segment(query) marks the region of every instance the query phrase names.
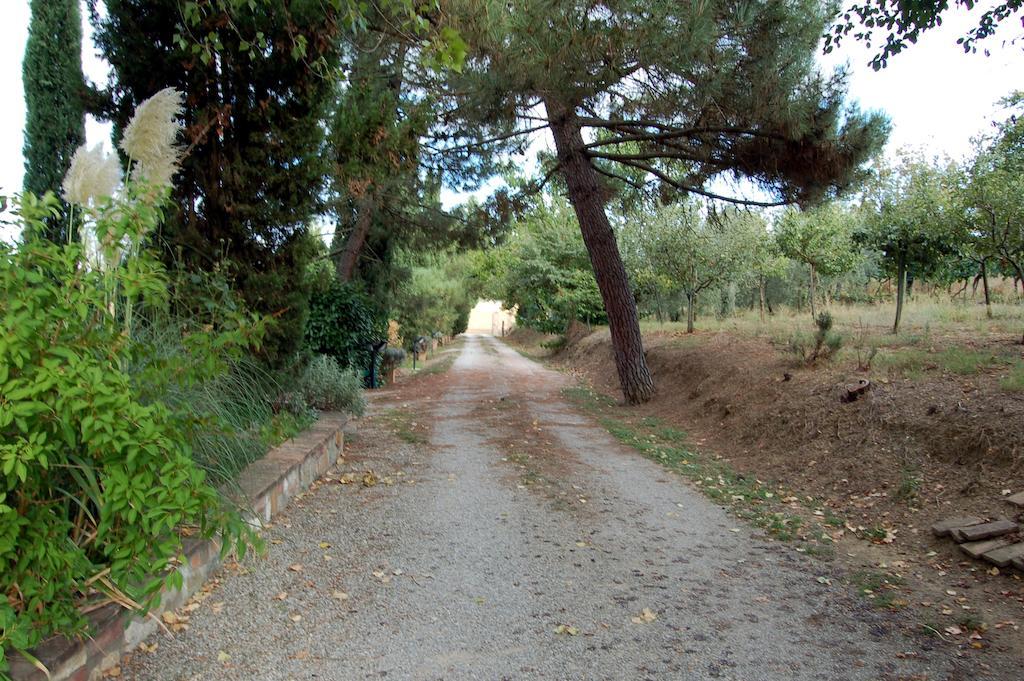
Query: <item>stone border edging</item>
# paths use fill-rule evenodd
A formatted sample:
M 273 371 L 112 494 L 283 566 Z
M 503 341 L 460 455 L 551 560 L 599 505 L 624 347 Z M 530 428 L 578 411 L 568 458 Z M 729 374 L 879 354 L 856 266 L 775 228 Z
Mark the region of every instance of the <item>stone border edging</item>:
M 140 618 L 112 603 L 88 615 L 91 638 L 83 640 L 50 637 L 32 652 L 50 671 L 50 681 L 93 681 L 101 677 L 103 671 L 119 663 L 121 657 L 158 630 L 157 618 L 164 612 L 182 607 L 220 566 L 219 544 L 214 540 L 186 540 L 183 546 L 187 562 L 178 568 L 183 577 L 182 589 L 164 592 L 159 605 L 145 618 Z M 348 418 L 343 414 L 325 411 L 309 429 L 269 451 L 266 456 L 248 465 L 239 476 L 238 485 L 250 504 L 253 522 L 261 524 L 267 522 L 285 508 L 291 499 L 304 490 L 333 466 L 343 451 L 344 440 L 343 429 Z M 44 681 L 47 677 L 16 652 L 10 653 L 11 677 L 16 681 Z

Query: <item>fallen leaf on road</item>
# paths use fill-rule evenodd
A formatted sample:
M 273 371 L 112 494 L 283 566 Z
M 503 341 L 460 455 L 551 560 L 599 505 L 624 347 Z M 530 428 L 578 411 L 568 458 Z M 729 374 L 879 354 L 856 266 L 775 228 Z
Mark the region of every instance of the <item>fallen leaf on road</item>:
M 289 565 L 288 570 L 294 572 L 302 572 L 303 570 L 303 565 L 301 564 L 296 563 L 296 564 Z
M 362 477 L 362 483 L 364 487 L 371 487 L 375 486 L 378 482 L 378 478 L 376 474 L 371 470 L 364 473 Z
M 557 626 L 553 631 L 557 634 L 567 635 L 570 636 L 574 636 L 578 635 L 579 631 L 576 627 L 571 626 L 563 624 Z
M 227 653 L 223 651 L 218 651 L 217 661 L 221 663 L 226 663 L 231 660 L 231 656 Z
M 294 622 L 298 622 L 302 620 L 302 616 L 296 613 L 289 616 L 289 619 Z
M 274 599 L 277 600 L 281 601 L 285 600 L 288 596 L 288 593 L 282 591 L 275 595 Z
M 346 592 L 337 590 L 332 593 L 332 598 L 343 601 L 344 600 L 348 600 L 349 596 Z
M 657 619 L 657 615 L 653 611 L 648 608 L 644 608 L 639 615 L 631 618 L 631 621 L 636 624 L 649 623 Z

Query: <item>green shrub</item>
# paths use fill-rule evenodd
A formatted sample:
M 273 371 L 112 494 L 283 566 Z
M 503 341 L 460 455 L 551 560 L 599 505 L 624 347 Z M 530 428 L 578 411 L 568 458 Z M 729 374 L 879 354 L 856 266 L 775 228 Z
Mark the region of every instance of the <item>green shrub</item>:
M 371 354 L 370 344 L 387 338 L 387 315 L 364 293 L 353 286 L 334 281 L 326 288 L 314 292 L 310 300 L 310 312 L 306 327 L 306 343 L 313 352 L 330 356 L 338 360 L 343 366 L 364 371 L 368 368 Z
M 196 422 L 191 414 L 159 399 L 173 386 L 195 384 L 217 374 L 224 367 L 218 358 L 258 341 L 261 330 L 242 319 L 216 330 L 207 327 L 181 333 L 181 354 L 164 357 L 150 341 L 132 339 L 132 312 L 144 303 L 158 308 L 168 292 L 167 276 L 159 262 L 143 249 L 112 259 L 128 243 L 137 244 L 161 219 L 155 195 L 134 195 L 126 190 L 127 197 L 95 213 L 102 260 L 75 244 L 60 246 L 33 237 L 60 206 L 52 194 L 40 200 L 26 194 L 19 207 L 25 241 L 17 249 L 0 245 L 0 417 L 0 594 L 0 674 L 5 669 L 4 649 L 26 651 L 51 634 L 81 634 L 86 623 L 80 606 L 110 600 L 147 609 L 156 603 L 163 585 L 180 586 L 180 574 L 172 570 L 172 561 L 182 555 L 182 527 L 199 537 L 222 536 L 224 550 L 243 549 L 252 536 L 236 510 L 228 506 L 195 461 L 189 439 Z
M 359 416 L 363 414 L 365 406 L 365 399 L 362 392 L 362 379 L 355 371 L 343 369 L 335 358 L 325 355 L 317 355 L 311 360 L 301 378 L 299 387 L 307 403 L 315 409 L 348 412 Z
M 822 311 L 815 320 L 816 332 L 812 335 L 801 333 L 794 334 L 790 339 L 788 347 L 789 352 L 797 356 L 806 364 L 814 364 L 820 359 L 828 359 L 836 355 L 842 346 L 843 340 L 841 335 L 832 331 L 833 319 L 830 313 Z

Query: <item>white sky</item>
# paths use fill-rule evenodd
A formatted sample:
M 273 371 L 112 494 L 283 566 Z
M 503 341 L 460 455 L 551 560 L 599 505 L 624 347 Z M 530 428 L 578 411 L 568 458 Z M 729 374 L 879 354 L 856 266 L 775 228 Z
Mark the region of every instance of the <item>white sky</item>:
M 878 73 L 866 65 L 871 52 L 851 40 L 837 53 L 822 59 L 829 66 L 849 60 L 852 67 L 850 94 L 866 109 L 881 109 L 888 113 L 893 123 L 889 151 L 905 146 L 922 147 L 928 155 L 948 155 L 957 159 L 969 153 L 971 138 L 988 128 L 991 119 L 1001 116 L 996 101 L 1015 89 L 1024 89 L 1024 50 L 1021 46 L 1003 45 L 1000 39 L 1016 37 L 1020 31 L 1019 19 L 1011 18 L 1000 35 L 986 41 L 993 56 L 965 55 L 955 41 L 973 24 L 978 12 L 954 11 L 947 16 L 943 26 L 926 34 L 917 45 L 891 59 L 888 68 Z M 0 0 L 0 92 L 5 93 L 6 105 L 0 108 L 0 194 L 10 194 L 21 190 L 24 163 L 22 153 L 25 109 L 21 79 L 21 67 L 29 20 L 28 0 Z M 106 68 L 96 57 L 86 25 L 83 52 L 85 75 L 95 82 L 104 82 Z M 109 127 L 88 121 L 87 134 L 90 145 L 109 139 Z M 455 203 L 460 195 L 447 194 L 445 204 Z

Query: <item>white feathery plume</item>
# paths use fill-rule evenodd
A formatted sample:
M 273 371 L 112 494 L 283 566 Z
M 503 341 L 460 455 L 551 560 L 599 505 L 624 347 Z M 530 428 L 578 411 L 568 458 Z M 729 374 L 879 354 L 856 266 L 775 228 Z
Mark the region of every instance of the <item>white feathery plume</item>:
M 62 196 L 65 201 L 85 207 L 89 206 L 90 200 L 94 203 L 113 195 L 121 181 L 121 167 L 116 155 L 105 153 L 101 145 L 97 145 L 90 149 L 84 144 L 76 150 L 62 184 Z
M 140 104 L 124 132 L 120 147 L 136 164 L 133 171 L 150 183 L 157 186 L 167 186 L 178 169 L 182 151 L 176 143 L 177 137 L 182 128 L 179 120 L 183 113 L 184 94 L 173 88 L 165 88 Z

